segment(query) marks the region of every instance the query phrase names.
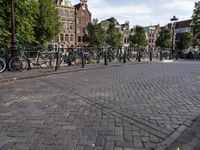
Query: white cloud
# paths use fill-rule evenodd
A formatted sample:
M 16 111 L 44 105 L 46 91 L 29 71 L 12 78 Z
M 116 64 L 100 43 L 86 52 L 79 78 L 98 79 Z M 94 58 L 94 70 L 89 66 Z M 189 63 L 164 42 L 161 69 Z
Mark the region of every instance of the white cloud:
M 125 0 L 127 1 L 121 0 L 88 0 L 88 4 L 89 8 L 92 13 L 92 17 L 94 18 L 98 18 L 100 20 L 106 19 L 111 17 L 115 17 L 120 23 L 123 23 L 128 20 L 130 21 L 131 25 L 135 24 L 140 25 L 144 25 L 144 26 L 152 24 L 156 24 L 160 23 L 162 25 L 167 24 L 172 16 L 175 15 L 181 20 L 184 19 L 188 19 L 191 17 L 193 10 L 194 6 L 194 2 L 198 0 Z M 75 4 L 79 2 L 79 0 L 72 0 L 73 4 Z
M 168 2 L 170 3 L 165 3 L 163 6 L 167 9 L 172 9 L 184 11 L 188 12 L 189 11 L 190 12 L 194 7 L 194 1 L 192 0 L 174 0 L 172 1 L 172 0 Z

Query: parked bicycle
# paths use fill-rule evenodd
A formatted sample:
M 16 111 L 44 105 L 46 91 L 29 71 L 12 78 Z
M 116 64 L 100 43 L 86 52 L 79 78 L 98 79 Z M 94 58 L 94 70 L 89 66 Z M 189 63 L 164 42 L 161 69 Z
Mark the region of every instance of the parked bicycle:
M 0 73 L 4 72 L 6 68 L 6 63 L 4 58 L 0 57 Z
M 30 51 L 24 50 L 26 51 L 20 51 L 20 55 L 12 58 L 9 63 L 9 67 L 11 71 L 22 71 L 28 67 L 28 63 L 33 66 L 35 66 L 43 68 L 49 68 L 54 66 L 55 64 L 54 51 L 53 53 L 47 52 L 41 52 L 40 48 L 39 50 L 35 51 Z

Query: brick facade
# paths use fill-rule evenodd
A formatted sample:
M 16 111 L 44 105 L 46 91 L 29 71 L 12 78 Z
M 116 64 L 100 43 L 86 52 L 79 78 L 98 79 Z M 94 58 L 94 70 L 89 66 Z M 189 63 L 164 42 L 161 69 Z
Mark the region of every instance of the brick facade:
M 76 25 L 75 34 L 75 46 L 78 47 L 84 47 L 83 38 L 84 34 L 85 34 L 88 23 L 92 22 L 91 21 L 91 14 L 88 9 L 87 0 L 80 0 L 80 3 L 74 6 L 75 8 L 75 27 Z

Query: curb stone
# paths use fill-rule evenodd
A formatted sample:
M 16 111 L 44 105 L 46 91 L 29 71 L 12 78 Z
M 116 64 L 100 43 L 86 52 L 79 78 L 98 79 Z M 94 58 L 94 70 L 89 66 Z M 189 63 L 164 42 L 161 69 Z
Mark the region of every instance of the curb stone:
M 29 79 L 33 79 L 35 78 L 48 76 L 55 75 L 63 74 L 67 73 L 76 72 L 80 72 L 88 70 L 93 70 L 106 68 L 115 67 L 120 67 L 125 65 L 123 64 L 117 64 L 113 65 L 107 66 L 102 66 L 94 67 L 84 68 L 72 69 L 63 71 L 55 72 L 41 74 L 37 75 L 33 75 L 21 77 L 12 77 L 8 78 L 0 79 L 0 83 L 11 82 L 16 81 Z M 132 65 L 141 64 L 145 64 L 149 62 L 144 62 L 136 63 L 132 62 L 134 63 L 126 64 L 127 65 Z
M 198 114 L 194 116 L 189 120 L 187 120 L 178 128 L 170 135 L 162 142 L 160 144 L 159 143 L 155 149 L 156 150 L 168 150 L 169 146 L 172 145 L 175 140 L 179 138 L 184 131 L 190 126 L 191 126 L 192 123 L 198 118 L 200 114 Z

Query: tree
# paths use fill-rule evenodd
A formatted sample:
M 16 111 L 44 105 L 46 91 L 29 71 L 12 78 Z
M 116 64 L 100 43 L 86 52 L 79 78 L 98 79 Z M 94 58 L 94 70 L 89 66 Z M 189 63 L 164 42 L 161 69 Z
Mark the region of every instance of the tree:
M 122 47 L 122 38 L 123 38 L 121 33 L 119 32 L 115 26 L 115 24 L 110 24 L 106 34 L 106 44 L 110 46 L 112 48 L 118 48 Z
M 10 10 L 10 5 L 9 1 L 4 0 L 0 0 L 0 49 L 2 48 L 6 48 L 6 49 L 10 47 L 11 31 L 10 33 L 11 29 L 10 24 L 10 19 L 9 17 L 11 13 Z
M 144 28 L 139 26 L 136 26 L 135 30 L 135 34 L 130 36 L 130 40 L 131 46 L 135 46 L 139 48 L 140 47 L 145 48 L 146 47 L 148 43 L 147 42 L 147 38 L 146 37 Z
M 172 34 L 170 29 L 166 28 L 162 28 L 160 32 L 159 31 L 159 35 L 156 42 L 156 46 L 161 48 L 162 49 L 166 49 L 171 47 L 172 39 Z
M 194 9 L 192 18 L 193 22 L 192 24 L 193 30 L 193 42 L 194 46 L 198 46 L 200 49 L 200 1 L 198 2 L 196 2 L 195 5 L 195 9 Z
M 38 41 L 41 45 L 43 45 L 48 41 L 50 40 L 59 33 L 60 24 L 59 21 L 58 13 L 54 0 L 15 0 L 16 11 L 16 34 L 17 44 L 20 45 L 24 45 Z M 0 47 L 7 49 L 10 47 L 11 39 L 11 18 L 10 20 L 11 14 L 11 0 L 5 1 L 7 0 L 0 0 Z
M 35 34 L 34 29 L 36 21 L 35 20 L 35 15 L 37 12 L 37 1 L 33 0 L 17 0 L 15 1 L 16 11 L 16 36 L 18 44 L 24 44 L 26 43 L 35 41 Z M 4 0 L 0 0 L 0 47 L 7 49 L 10 47 L 11 39 L 11 18 L 10 20 L 11 14 L 11 0 L 6 1 Z
M 58 11 L 56 8 L 56 5 L 54 0 L 38 0 L 38 8 L 39 10 L 37 14 L 37 18 L 36 20 L 37 22 L 35 30 L 36 36 L 36 40 L 43 46 L 54 37 L 57 36 L 60 30 L 60 24 L 59 20 Z
M 105 41 L 105 35 L 104 31 L 101 26 L 100 23 L 99 25 L 97 20 L 96 20 L 92 23 L 94 24 L 90 23 L 88 24 L 87 29 L 87 33 L 84 35 L 83 40 L 83 41 L 88 43 L 90 47 L 96 47 L 98 48 L 103 46 Z
M 37 19 L 38 8 L 38 4 L 36 0 L 16 0 L 16 33 L 18 45 L 25 45 L 28 43 L 32 43 L 36 41 L 35 32 L 36 25 Z
M 176 47 L 180 50 L 185 50 L 189 49 L 192 45 L 192 34 L 190 32 L 186 32 L 186 33 L 181 34 L 180 38 L 176 45 Z

